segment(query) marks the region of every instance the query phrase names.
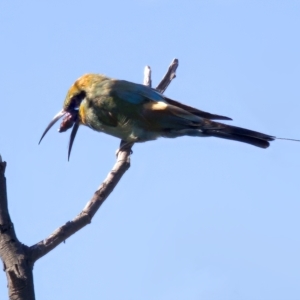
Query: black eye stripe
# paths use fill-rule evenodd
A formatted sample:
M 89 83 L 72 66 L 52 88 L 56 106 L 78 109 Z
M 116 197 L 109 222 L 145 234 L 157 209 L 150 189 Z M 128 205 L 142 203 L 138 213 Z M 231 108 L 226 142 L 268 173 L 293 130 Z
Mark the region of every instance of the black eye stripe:
M 77 109 L 83 99 L 85 98 L 86 94 L 86 92 L 85 91 L 81 91 L 81 92 L 75 95 L 70 99 L 70 103 L 68 109 L 74 110 L 76 107 Z

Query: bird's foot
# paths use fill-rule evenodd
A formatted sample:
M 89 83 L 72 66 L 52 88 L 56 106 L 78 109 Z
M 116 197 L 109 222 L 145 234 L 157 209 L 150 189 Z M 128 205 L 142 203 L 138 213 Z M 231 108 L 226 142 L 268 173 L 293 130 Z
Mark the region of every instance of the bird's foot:
M 131 148 L 132 147 L 134 143 L 132 142 L 127 142 L 122 140 L 120 144 L 120 147 L 117 149 L 116 154 L 117 158 L 118 156 L 120 151 L 124 151 L 125 150 L 130 149 L 130 155 L 134 153 L 133 152 Z

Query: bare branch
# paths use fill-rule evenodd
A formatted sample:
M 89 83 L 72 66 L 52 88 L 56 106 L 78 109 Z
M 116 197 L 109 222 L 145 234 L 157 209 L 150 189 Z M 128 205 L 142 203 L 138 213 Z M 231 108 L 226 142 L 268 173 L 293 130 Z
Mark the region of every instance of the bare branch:
M 176 70 L 179 64 L 179 60 L 175 58 L 170 65 L 167 72 L 159 84 L 156 88 L 160 93 L 164 93 L 164 92 L 173 79 L 176 77 Z
M 0 256 L 3 262 L 4 270 L 6 273 L 8 284 L 9 299 L 28 300 L 35 300 L 32 269 L 32 264 L 27 258 L 27 253 L 28 247 L 22 244 L 17 238 L 13 224 L 11 221 L 8 209 L 5 172 L 6 162 L 3 162 L 1 157 L 0 166 Z
M 144 73 L 144 79 L 143 84 L 149 87 L 153 86 L 152 85 L 151 74 L 151 70 L 150 66 L 145 66 Z
M 0 227 L 0 231 L 2 234 L 2 225 L 3 227 L 5 223 L 6 224 L 10 223 L 10 219 L 8 210 L 7 201 L 6 183 L 5 172 L 6 166 L 6 162 L 3 162 L 1 157 L 0 155 L 1 160 L 0 161 Z
M 104 181 L 100 186 L 91 199 L 86 205 L 82 212 L 71 221 L 67 222 L 67 223 L 56 230 L 48 237 L 44 240 L 30 247 L 31 253 L 31 258 L 33 262 L 46 254 L 68 238 L 76 232 L 85 226 L 90 223 L 93 217 L 102 204 L 107 198 L 116 186 L 123 175 L 128 169 L 130 166 L 130 159 L 131 147 L 127 147 L 122 149 L 118 152 L 118 156 L 117 161 L 112 169 Z

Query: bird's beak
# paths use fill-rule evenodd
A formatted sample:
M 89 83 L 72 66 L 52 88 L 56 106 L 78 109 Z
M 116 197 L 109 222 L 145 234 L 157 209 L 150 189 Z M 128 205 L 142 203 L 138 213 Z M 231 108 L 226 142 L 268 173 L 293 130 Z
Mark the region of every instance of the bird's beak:
M 64 110 L 64 109 L 62 110 L 55 115 L 53 119 L 49 124 L 42 135 L 41 140 L 40 138 L 39 145 L 40 143 L 46 134 L 53 125 L 62 117 L 68 112 Z
M 70 157 L 70 156 L 73 143 L 78 129 L 80 124 L 78 120 L 78 118 L 74 123 L 71 133 L 70 138 L 68 152 L 68 162 Z
M 50 129 L 61 117 L 65 116 L 59 129 L 59 133 L 67 130 L 73 126 L 70 137 L 68 152 L 68 160 L 69 160 L 73 143 L 78 130 L 80 124 L 77 111 L 75 111 L 69 112 L 63 109 L 55 115 L 53 119 L 49 124 L 42 135 L 42 136 L 39 142 L 40 145 L 40 143 L 46 134 Z

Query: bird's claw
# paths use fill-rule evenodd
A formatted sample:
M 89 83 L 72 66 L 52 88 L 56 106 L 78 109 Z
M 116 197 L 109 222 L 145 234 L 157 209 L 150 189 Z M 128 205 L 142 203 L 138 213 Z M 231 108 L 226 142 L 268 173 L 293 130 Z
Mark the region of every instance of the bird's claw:
M 124 150 L 129 149 L 130 149 L 130 155 L 134 153 L 133 152 L 131 148 L 132 147 L 134 143 L 130 142 L 121 141 L 120 146 L 117 150 L 116 153 L 116 157 L 118 157 L 119 153 Z

